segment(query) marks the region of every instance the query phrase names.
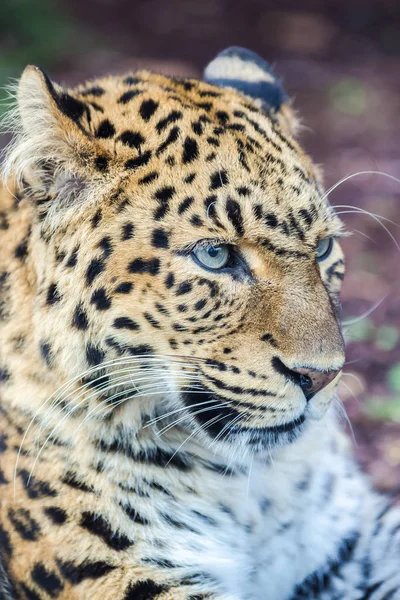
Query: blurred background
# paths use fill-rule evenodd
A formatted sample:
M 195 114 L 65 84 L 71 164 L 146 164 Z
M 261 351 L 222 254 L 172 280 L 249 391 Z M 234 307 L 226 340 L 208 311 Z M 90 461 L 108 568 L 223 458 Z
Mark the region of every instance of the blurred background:
M 282 78 L 304 123 L 301 140 L 316 162 L 323 164 L 327 189 L 348 175 L 364 171 L 381 171 L 400 178 L 400 2 L 396 0 L 291 0 L 77 0 L 0 0 L 0 85 L 19 75 L 27 63 L 39 64 L 58 82 L 72 85 L 90 77 L 107 73 L 118 73 L 145 67 L 168 74 L 200 76 L 203 68 L 219 51 L 230 45 L 246 46 L 266 58 Z M 400 189 L 400 182 L 368 172 L 355 176 L 338 186 L 330 195 L 330 202 L 336 206 L 353 235 L 344 242 L 348 266 L 343 295 L 343 308 L 348 348 L 348 360 L 341 386 L 341 395 L 354 432 L 354 442 L 361 465 L 370 472 L 376 485 L 400 498 Z

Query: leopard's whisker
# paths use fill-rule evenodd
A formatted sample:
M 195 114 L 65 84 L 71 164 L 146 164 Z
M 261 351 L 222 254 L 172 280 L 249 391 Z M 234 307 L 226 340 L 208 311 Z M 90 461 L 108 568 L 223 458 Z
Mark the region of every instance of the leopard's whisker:
M 352 424 L 348 416 L 345 408 L 342 402 L 338 396 L 337 395 L 333 398 L 333 402 L 336 407 L 348 425 L 352 436 L 353 441 L 356 447 L 358 446 L 355 436 Z M 348 385 L 343 382 L 342 382 L 345 387 L 350 391 L 350 393 L 354 395 L 351 389 Z
M 355 324 L 361 321 L 367 317 L 381 305 L 387 297 L 389 295 L 387 294 L 380 299 L 370 308 L 361 315 L 352 319 L 347 320 L 342 322 L 343 327 L 346 328 L 350 327 Z
M 368 211 L 367 210 L 357 206 L 351 205 L 341 204 L 339 205 L 333 205 L 332 208 L 335 209 L 336 214 L 347 214 L 343 212 L 345 211 L 336 211 L 336 208 L 344 208 L 353 210 L 366 215 L 367 216 L 373 215 L 381 220 L 383 220 L 397 227 L 400 227 L 400 224 L 382 215 Z
M 29 486 L 36 464 L 40 457 L 48 442 L 54 434 L 55 432 L 61 425 L 74 411 L 78 407 L 75 407 L 65 415 L 58 424 L 54 427 L 45 440 L 37 454 L 34 461 L 26 483 L 27 486 Z M 152 394 L 150 395 L 165 394 L 165 387 L 159 392 L 152 392 Z M 144 397 L 149 396 L 149 391 L 144 394 L 139 394 L 134 397 Z M 78 405 L 85 401 L 83 400 L 77 405 Z
M 361 387 L 361 381 L 359 377 L 358 377 L 353 373 L 346 372 L 342 372 L 342 376 L 345 376 L 354 378 L 360 385 Z
M 76 405 L 76 401 L 81 395 L 85 395 L 81 393 L 78 397 L 74 396 L 68 403 L 66 406 L 61 409 L 61 412 L 70 408 L 73 403 L 75 403 L 71 413 L 84 402 L 87 402 L 98 395 L 102 395 L 106 392 L 120 386 L 132 382 L 129 374 L 115 379 L 115 381 L 97 389 L 87 396 L 80 402 Z M 140 390 L 141 394 L 145 392 L 149 395 L 151 395 L 151 388 L 155 385 L 153 374 L 147 374 L 146 376 L 136 380 L 136 383 L 142 382 L 150 382 L 150 385 L 146 387 L 142 385 Z M 190 376 L 186 376 L 178 373 L 174 380 L 178 382 L 196 381 L 197 379 Z M 130 392 L 125 388 L 112 396 L 105 399 L 106 401 L 110 402 L 115 395 L 120 396 Z M 57 416 L 57 412 L 50 420 L 46 420 L 46 425 L 48 428 Z M 163 382 L 164 390 L 166 385 Z
M 363 237 L 371 241 L 372 243 L 377 244 L 377 242 L 372 238 L 365 233 L 357 229 L 352 228 L 352 229 L 348 231 L 351 231 L 351 233 L 355 233 L 358 234 Z M 340 214 L 339 212 L 338 214 Z
M 93 409 L 88 414 L 75 431 L 75 435 L 87 420 L 96 416 L 96 413 L 91 417 L 91 413 L 100 412 L 100 409 L 103 409 L 105 404 L 108 412 L 110 408 L 113 410 L 122 404 L 129 400 L 138 397 L 134 394 L 131 396 L 125 397 L 120 400 L 115 401 L 115 395 L 112 401 L 108 399 L 103 400 L 98 406 Z M 193 391 L 197 393 L 206 393 L 204 392 L 199 392 L 196 387 L 191 386 L 187 391 Z M 157 392 L 157 388 L 151 389 L 151 395 L 163 392 Z M 148 391 L 145 395 L 150 395 Z
M 181 422 L 186 420 L 188 415 L 184 415 L 184 416 L 179 418 L 175 420 L 171 423 L 167 425 L 160 430 L 157 430 L 156 436 L 158 437 L 165 433 L 174 427 Z M 193 412 L 188 413 L 193 417 L 204 412 L 215 409 L 222 408 L 226 407 L 226 404 L 220 403 L 222 404 L 215 404 Z M 208 391 L 203 393 L 209 393 Z
M 220 439 L 227 429 L 231 428 L 231 427 L 243 418 L 243 415 L 239 414 L 238 414 L 228 423 L 224 426 L 222 430 L 219 432 L 215 438 L 216 443 L 219 439 Z
M 158 416 L 147 423 L 144 427 L 145 428 L 146 428 L 153 425 L 162 420 L 166 419 L 173 414 L 187 410 L 187 409 L 186 405 L 182 407 L 178 408 Z M 215 402 L 215 399 L 212 399 L 208 401 L 202 401 L 198 403 L 191 405 L 191 407 L 195 407 L 200 406 L 206 403 L 210 403 Z M 201 392 L 204 393 L 209 394 L 209 392 L 203 391 Z
M 337 214 L 364 214 L 371 217 L 373 219 L 381 226 L 392 240 L 396 246 L 399 251 L 400 251 L 400 246 L 396 239 L 389 229 L 380 221 L 380 219 L 373 214 L 366 211 L 354 211 L 348 210 L 346 211 L 341 211 Z
M 198 427 L 189 435 L 185 439 L 178 447 L 174 452 L 171 457 L 166 464 L 164 468 L 168 466 L 175 456 L 188 441 L 197 434 L 205 430 L 214 423 L 218 422 L 225 417 L 222 415 L 217 415 L 208 421 L 203 425 Z
M 344 177 L 339 181 L 328 189 L 322 196 L 322 200 L 324 200 L 339 186 L 345 182 L 355 177 L 362 175 L 371 175 L 369 174 L 379 175 L 390 179 L 400 184 L 400 180 L 394 176 L 384 172 L 373 170 L 364 170 L 366 171 L 361 171 L 348 175 Z
M 60 398 L 55 404 L 54 401 L 43 417 L 43 419 L 47 418 L 58 406 L 67 400 L 67 398 L 73 396 L 72 401 L 79 399 L 89 388 L 93 388 L 94 384 L 102 379 L 107 378 L 107 380 L 103 386 L 96 386 L 96 389 L 86 398 L 88 400 L 97 395 L 102 394 L 117 386 L 123 385 L 127 377 L 131 378 L 134 371 L 132 368 L 127 369 L 121 369 L 112 373 L 105 374 L 80 386 L 77 390 L 73 390 L 66 396 Z M 141 381 L 152 380 L 154 379 L 154 375 L 160 373 L 164 376 L 166 371 L 160 371 L 156 369 L 148 369 L 144 371 L 138 367 L 137 371 L 146 375 L 146 376 L 136 380 L 137 383 Z M 194 373 L 186 373 L 183 371 L 176 371 L 177 376 L 184 376 L 192 380 L 199 377 Z M 121 377 L 114 378 L 111 382 L 109 380 L 110 376 L 116 374 L 120 374 L 123 373 L 128 373 Z M 168 375 L 174 375 L 174 371 L 169 371 Z

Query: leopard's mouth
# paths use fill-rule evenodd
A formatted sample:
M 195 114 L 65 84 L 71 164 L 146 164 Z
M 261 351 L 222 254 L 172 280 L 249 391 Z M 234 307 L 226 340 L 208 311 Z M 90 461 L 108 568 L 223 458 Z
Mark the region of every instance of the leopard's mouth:
M 204 433 L 215 441 L 226 442 L 230 444 L 244 444 L 249 446 L 253 452 L 260 452 L 273 447 L 293 442 L 303 431 L 306 425 L 306 417 L 304 412 L 289 421 L 276 425 L 269 425 L 251 426 L 248 413 L 240 411 L 237 407 L 238 402 L 221 396 L 210 390 L 203 384 L 200 391 L 182 392 L 182 400 L 196 422 Z
M 290 443 L 296 440 L 302 433 L 306 425 L 306 416 L 303 414 L 298 417 L 286 423 L 279 425 L 256 428 L 257 427 L 233 427 L 229 434 L 233 439 L 236 437 L 245 441 L 251 448 L 254 452 L 261 452 L 276 446 Z

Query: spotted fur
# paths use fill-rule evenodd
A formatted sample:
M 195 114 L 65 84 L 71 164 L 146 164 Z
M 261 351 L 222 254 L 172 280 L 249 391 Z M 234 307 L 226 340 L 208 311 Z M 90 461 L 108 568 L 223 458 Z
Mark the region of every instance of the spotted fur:
M 56 85 L 37 67 L 27 67 L 18 85 L 16 110 L 9 119 L 14 135 L 4 162 L 4 185 L 0 195 L 0 556 L 1 597 L 26 599 L 179 600 L 297 600 L 301 598 L 392 600 L 400 598 L 400 514 L 374 492 L 354 462 L 331 405 L 339 377 L 314 395 L 303 392 L 297 368 L 339 372 L 344 361 L 337 300 L 345 268 L 339 242 L 343 226 L 324 197 L 315 168 L 295 140 L 296 120 L 286 95 L 269 66 L 249 51 L 230 49 L 208 65 L 204 81 L 167 77 L 145 71 L 95 80 L 69 90 Z M 194 259 L 193 250 L 212 241 L 235 248 L 235 263 L 221 272 L 206 270 Z M 328 237 L 336 238 L 329 258 L 316 261 L 317 242 Z

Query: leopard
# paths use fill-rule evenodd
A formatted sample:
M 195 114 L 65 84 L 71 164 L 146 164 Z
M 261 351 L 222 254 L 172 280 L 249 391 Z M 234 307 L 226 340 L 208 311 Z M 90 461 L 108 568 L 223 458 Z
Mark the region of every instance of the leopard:
M 340 416 L 338 386 L 345 361 L 340 295 L 345 266 L 340 240 L 347 232 L 324 191 L 321 171 L 299 144 L 300 121 L 292 101 L 269 64 L 250 50 L 234 46 L 219 53 L 205 68 L 203 78 L 169 76 L 144 70 L 90 80 L 74 87 L 57 84 L 40 68 L 28 65 L 12 92 L 13 103 L 4 125 L 13 134 L 4 154 L 0 200 L 0 598 L 30 600 L 398 600 L 400 596 L 400 511 L 392 499 L 378 492 L 358 465 Z

